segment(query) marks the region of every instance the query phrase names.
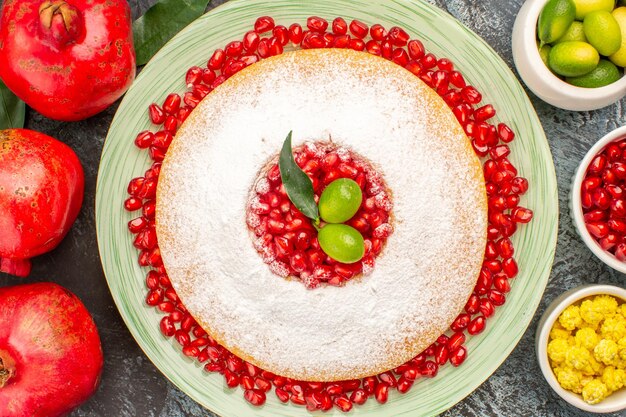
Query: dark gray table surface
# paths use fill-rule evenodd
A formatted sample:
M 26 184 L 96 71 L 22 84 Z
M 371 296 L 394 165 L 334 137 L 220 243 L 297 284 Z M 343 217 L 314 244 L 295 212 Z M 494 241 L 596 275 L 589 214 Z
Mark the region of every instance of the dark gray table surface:
M 96 236 L 94 211 L 95 187 L 100 156 L 109 125 L 117 107 L 117 103 L 103 113 L 84 121 L 72 123 L 56 122 L 45 118 L 32 110 L 28 110 L 26 126 L 53 136 L 73 147 L 83 163 L 86 177 L 85 203 L 79 217 L 68 236 L 57 249 L 34 260 L 32 275 L 24 280 L 0 274 L 0 286 L 36 281 L 54 281 L 70 289 L 80 297 L 93 315 L 99 329 L 105 355 L 105 364 L 101 384 L 96 395 L 70 415 L 74 417 L 214 416 L 172 385 L 152 364 L 139 348 L 122 321 L 109 292 L 99 259 Z M 471 395 L 443 415 L 452 416 L 587 416 L 561 400 L 550 388 L 542 376 L 535 358 L 534 334 L 539 316 L 553 299 L 565 290 L 587 283 L 606 283 L 625 287 L 626 277 L 612 270 L 593 256 L 576 234 L 567 209 L 569 185 L 577 165 L 591 145 L 604 134 L 625 123 L 624 99 L 601 110 L 589 112 L 569 112 L 552 107 L 528 92 L 541 120 L 550 144 L 558 176 L 560 215 L 559 237 L 554 265 L 545 294 L 533 320 L 516 349 L 498 370 Z M 511 30 L 522 0 L 431 0 L 485 39 L 510 66 L 514 68 L 511 50 Z M 144 12 L 155 0 L 130 0 L 134 18 Z M 208 8 L 223 4 L 225 0 L 213 0 Z

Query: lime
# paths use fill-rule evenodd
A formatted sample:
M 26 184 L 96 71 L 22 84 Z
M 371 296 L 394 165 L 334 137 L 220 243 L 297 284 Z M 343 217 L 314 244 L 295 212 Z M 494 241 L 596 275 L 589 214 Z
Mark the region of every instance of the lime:
M 597 65 L 599 61 L 599 53 L 590 44 L 576 41 L 571 41 L 558 44 L 552 47 L 549 56 L 549 66 L 555 73 L 569 77 L 574 77 L 583 75 L 593 70 Z
M 583 27 L 583 23 L 578 21 L 574 21 L 568 28 L 564 34 L 554 42 L 554 44 L 569 41 L 576 41 L 587 42 L 587 39 L 585 35 Z
M 567 82 L 575 86 L 589 88 L 602 87 L 610 84 L 618 80 L 622 75 L 617 67 L 611 62 L 607 60 L 601 59 L 595 69 L 584 75 L 577 77 L 570 77 L 566 78 Z
M 537 26 L 538 37 L 542 44 L 551 43 L 563 35 L 574 20 L 576 9 L 572 0 L 549 0 L 542 10 L 539 16 Z
M 604 11 L 611 12 L 613 9 L 615 4 L 615 0 L 574 0 L 576 11 L 576 19 L 582 21 L 588 13 L 595 11 Z
M 539 48 L 539 53 L 542 60 L 547 67 L 549 67 L 548 60 L 549 55 L 551 48 L 551 46 L 546 44 Z
M 606 11 L 596 11 L 588 13 L 583 22 L 584 31 L 589 43 L 602 55 L 608 56 L 616 52 L 620 49 L 622 38 L 619 24 L 613 15 Z
M 615 64 L 626 68 L 626 7 L 620 7 L 615 9 L 612 13 L 613 16 L 616 20 L 620 28 L 622 38 L 621 45 L 617 52 L 609 56 L 609 59 Z
M 349 264 L 359 261 L 364 255 L 365 249 L 363 236 L 357 230 L 350 226 L 343 224 L 327 224 L 318 232 L 318 240 L 321 248 L 325 253 L 336 261 Z
M 341 178 L 332 182 L 325 188 L 320 197 L 318 204 L 321 218 L 326 222 L 331 223 L 342 223 L 348 220 L 354 216 L 360 207 L 362 200 L 362 192 L 358 184 L 351 179 L 345 178 Z

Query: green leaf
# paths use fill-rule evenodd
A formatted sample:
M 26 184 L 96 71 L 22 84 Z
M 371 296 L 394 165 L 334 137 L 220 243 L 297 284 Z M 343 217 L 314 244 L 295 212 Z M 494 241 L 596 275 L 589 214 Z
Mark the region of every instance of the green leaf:
M 146 64 L 157 51 L 168 41 L 181 30 L 203 14 L 210 0 L 159 0 L 141 17 L 136 20 L 133 24 L 134 45 L 136 54 L 137 66 Z
M 8 89 L 4 83 L 0 79 L 0 130 L 12 128 L 24 128 L 25 112 L 25 103 L 18 98 Z
M 279 167 L 281 178 L 288 196 L 291 201 L 302 214 L 315 221 L 315 224 L 319 223 L 319 214 L 317 205 L 314 199 L 314 192 L 312 182 L 305 172 L 302 171 L 295 161 L 293 155 L 291 142 L 292 132 L 289 132 L 284 142 L 279 159 Z

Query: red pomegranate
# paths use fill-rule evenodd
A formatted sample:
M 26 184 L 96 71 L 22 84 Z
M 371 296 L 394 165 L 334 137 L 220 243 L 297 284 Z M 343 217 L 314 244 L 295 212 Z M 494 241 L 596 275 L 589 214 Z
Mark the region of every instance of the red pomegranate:
M 0 15 L 0 77 L 9 88 L 30 106 L 45 116 L 56 120 L 73 121 L 87 118 L 107 108 L 127 90 L 135 77 L 135 56 L 132 37 L 132 28 L 129 4 L 124 0 L 5 0 Z
M 83 171 L 78 157 L 68 146 L 44 134 L 24 129 L 0 130 L 0 231 L 0 271 L 20 276 L 27 276 L 30 271 L 30 258 L 42 254 L 55 248 L 67 233 L 79 213 L 83 198 L 84 180 Z
M 103 363 L 103 355 L 97 330 L 92 318 L 86 308 L 74 294 L 56 284 L 50 283 L 37 283 L 0 288 L 0 385 L 0 415 L 4 417 L 52 417 L 65 415 L 89 398 L 97 388 Z

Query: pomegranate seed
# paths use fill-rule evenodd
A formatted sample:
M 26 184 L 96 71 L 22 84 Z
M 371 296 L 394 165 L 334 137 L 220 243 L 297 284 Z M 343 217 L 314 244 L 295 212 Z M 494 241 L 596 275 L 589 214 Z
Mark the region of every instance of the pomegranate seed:
M 378 377 L 382 382 L 386 383 L 392 388 L 396 386 L 397 382 L 395 376 L 389 371 L 377 375 L 379 376 Z
M 417 40 L 410 40 L 407 45 L 407 50 L 409 55 L 411 59 L 416 60 L 418 60 L 425 56 L 425 50 L 424 46 L 421 41 Z M 374 38 L 374 36 L 371 37 Z
M 380 404 L 384 404 L 387 402 L 388 398 L 389 385 L 388 384 L 384 382 L 380 382 L 375 388 L 374 393 L 374 395 L 376 399 Z
M 175 325 L 174 324 L 169 316 L 168 316 L 161 318 L 160 325 L 160 329 L 163 335 L 167 337 L 170 337 L 174 335 L 176 331 Z
M 422 71 L 422 67 L 420 63 L 415 61 L 411 61 L 404 67 L 412 73 L 417 76 L 419 76 Z
M 268 16 L 263 16 L 258 18 L 255 22 L 254 27 L 255 33 L 256 31 L 259 35 L 260 34 L 270 31 L 275 27 L 275 23 L 273 18 Z
M 621 151 L 619 145 L 615 144 L 611 144 L 606 148 L 605 152 L 609 160 L 609 161 L 614 162 L 618 160 L 621 156 Z
M 497 127 L 498 135 L 500 139 L 501 140 L 506 143 L 510 142 L 514 139 L 515 135 L 513 131 L 512 131 L 510 127 L 503 123 L 499 123 Z
M 458 71 L 454 71 L 450 72 L 450 82 L 455 86 L 459 88 L 462 88 L 466 86 L 466 83 L 462 74 Z
M 622 243 L 618 244 L 615 250 L 615 254 L 614 254 L 617 259 L 621 261 L 626 261 L 626 245 L 625 243 Z
M 338 407 L 341 411 L 345 412 L 349 412 L 352 408 L 353 405 L 351 401 L 344 395 L 340 395 L 336 397 L 333 400 L 334 405 Z
M 462 313 L 464 314 L 460 314 L 450 326 L 451 330 L 455 331 L 456 332 L 464 330 L 468 326 L 471 319 L 471 316 L 468 314 Z
M 312 16 L 307 19 L 307 28 L 313 32 L 324 33 L 328 27 L 328 22 L 324 19 L 320 17 L 316 16 Z
M 356 20 L 352 20 L 349 26 L 350 32 L 355 36 L 360 39 L 362 39 L 366 37 L 369 31 L 369 27 L 364 23 L 360 21 Z
M 382 52 L 381 53 L 381 48 L 380 43 L 374 40 L 370 40 L 365 44 L 365 48 L 369 54 L 380 56 Z
M 444 345 L 440 345 L 436 347 L 434 356 L 437 364 L 442 365 L 446 363 L 448 359 L 449 353 L 448 348 Z
M 508 277 L 504 274 L 498 274 L 494 279 L 494 285 L 495 289 L 503 293 L 505 293 L 509 292 L 511 288 L 509 283 L 508 281 Z
M 152 103 L 149 107 L 149 117 L 153 124 L 158 125 L 162 124 L 165 121 L 166 115 L 162 108 L 157 104 L 156 103 Z
M 260 406 L 264 404 L 266 400 L 266 394 L 262 390 L 254 389 L 247 389 L 244 393 L 244 398 L 251 404 L 255 406 Z
M 290 35 L 289 31 L 286 26 L 280 25 L 276 25 L 272 31 L 272 34 L 275 39 L 276 38 L 281 46 L 285 46 L 289 43 L 290 39 Z
M 468 300 L 465 306 L 464 310 L 469 314 L 475 314 L 479 308 L 479 304 L 480 300 L 478 296 L 472 295 Z M 487 271 L 487 273 L 483 267 L 479 276 L 479 283 L 482 287 L 486 287 L 490 286 L 491 280 L 491 273 Z M 481 284 L 481 279 L 485 280 L 485 276 L 487 281 Z
M 490 103 L 479 108 L 474 111 L 474 119 L 479 122 L 484 121 L 494 116 L 495 116 L 496 112 L 492 105 Z
M 202 68 L 198 67 L 199 66 L 190 67 L 186 74 L 185 80 L 185 84 L 190 88 L 195 84 L 201 82 L 202 78 L 202 72 L 203 72 Z
M 166 113 L 171 115 L 175 114 L 179 110 L 181 102 L 181 96 L 175 93 L 172 93 L 167 96 L 165 100 L 163 105 L 163 109 Z
M 350 396 L 350 400 L 355 404 L 360 405 L 364 404 L 367 401 L 368 395 L 365 390 L 358 388 L 360 389 L 355 389 Z
M 512 210 L 511 214 L 514 221 L 518 223 L 526 223 L 530 222 L 531 219 L 532 221 L 533 214 L 532 210 L 526 208 L 520 207 L 516 207 L 516 208 Z
M 338 17 L 333 20 L 332 25 L 332 30 L 335 35 L 345 35 L 347 32 L 348 28 L 347 23 L 343 18 L 339 17 Z
M 261 391 L 266 392 L 270 391 L 272 387 L 272 384 L 268 381 L 260 377 L 256 377 L 254 380 L 256 385 Z
M 180 329 L 176 331 L 174 336 L 176 340 L 180 345 L 184 347 L 188 345 L 191 342 L 189 334 L 183 330 Z
M 353 39 L 355 38 L 351 39 L 349 44 L 348 47 L 356 51 L 364 51 L 365 49 L 365 43 L 363 40 L 359 39 Z
M 406 46 L 409 40 L 409 34 L 401 28 L 394 25 L 389 31 L 388 37 L 394 46 L 401 47 Z
M 495 312 L 495 310 L 494 303 L 487 299 L 481 299 L 479 305 L 479 309 L 481 313 L 482 314 L 487 318 L 491 317 Z
M 383 26 L 379 24 L 375 24 L 371 26 L 370 31 L 370 35 L 372 39 L 376 41 L 380 41 L 384 40 L 387 36 L 387 32 Z
M 464 100 L 470 104 L 478 104 L 481 100 L 482 102 L 482 95 L 472 86 L 467 86 L 463 88 L 462 87 L 461 94 L 463 96 Z
M 148 224 L 148 220 L 143 217 L 138 217 L 128 222 L 128 227 L 130 232 L 134 234 L 136 234 L 143 230 Z
M 286 391 L 282 389 L 277 387 L 275 390 L 275 393 L 279 400 L 280 401 L 284 403 L 286 403 L 289 399 L 290 395 Z
M 496 306 L 500 306 L 504 304 L 506 299 L 505 298 L 504 293 L 503 295 L 500 291 L 494 290 L 490 290 L 487 295 L 490 301 Z
M 152 132 L 148 131 L 144 131 L 140 133 L 139 133 L 136 138 L 134 142 L 137 147 L 141 149 L 145 149 L 149 147 L 152 143 L 154 136 Z
M 450 338 L 446 346 L 449 352 L 454 352 L 465 342 L 466 338 L 463 332 L 455 332 Z
M 420 370 L 420 374 L 423 376 L 427 377 L 432 378 L 436 376 L 438 372 L 438 366 L 435 362 L 428 360 L 430 361 L 426 361 L 421 365 Z
M 142 201 L 140 198 L 132 197 L 127 198 L 124 203 L 124 208 L 128 211 L 134 211 L 138 210 L 143 207 Z
M 293 23 L 289 28 L 289 38 L 293 45 L 298 45 L 302 42 L 303 36 L 303 30 L 301 25 L 296 23 Z
M 483 316 L 479 316 L 475 318 L 469 323 L 467 330 L 469 334 L 474 335 L 481 333 L 484 330 L 485 326 L 485 319 Z
M 302 41 L 302 48 L 307 49 L 322 48 L 326 46 L 326 42 L 324 38 L 320 33 L 314 32 L 309 32 L 305 34 L 305 35 Z
M 455 351 L 451 354 L 450 358 L 450 362 L 453 366 L 457 367 L 463 363 L 466 357 L 467 353 L 466 348 L 462 346 Z
M 215 71 L 220 70 L 223 65 L 225 61 L 226 57 L 224 50 L 220 49 L 216 49 L 208 61 L 207 66 L 210 69 Z
M 414 383 L 414 379 L 408 379 L 407 377 L 406 379 L 404 375 L 399 378 L 397 386 L 398 393 L 399 392 L 403 394 L 409 391 L 411 387 L 412 387 Z

